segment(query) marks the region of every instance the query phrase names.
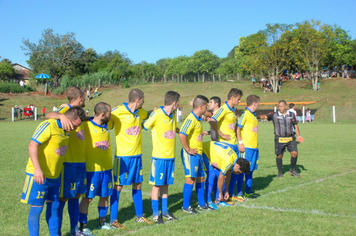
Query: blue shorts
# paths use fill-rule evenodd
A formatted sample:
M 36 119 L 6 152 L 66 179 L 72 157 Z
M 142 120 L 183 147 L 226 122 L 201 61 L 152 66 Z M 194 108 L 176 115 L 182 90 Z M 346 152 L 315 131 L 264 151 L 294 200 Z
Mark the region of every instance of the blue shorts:
M 130 185 L 134 183 L 142 183 L 143 181 L 142 164 L 142 155 L 136 155 L 138 156 L 133 156 L 121 157 L 115 156 L 114 161 L 114 179 L 115 185 Z
M 34 177 L 33 174 L 26 173 L 26 177 L 24 186 L 21 198 L 21 202 L 33 205 L 39 206 L 43 206 L 46 200 L 53 201 L 59 198 L 60 185 L 61 181 L 61 177 L 55 178 L 57 179 L 52 179 L 46 178 L 43 184 L 39 184 L 34 181 Z
M 83 195 L 88 198 L 93 198 L 96 196 L 103 197 L 107 197 L 112 195 L 113 189 L 112 170 L 106 170 L 108 171 L 86 172 L 87 178 L 86 193 Z
M 236 151 L 234 152 L 238 155 L 236 156 L 239 156 L 239 149 L 237 144 L 232 144 L 224 142 L 221 142 L 227 145 L 234 151 Z
M 243 153 L 239 156 L 249 161 L 250 163 L 250 171 L 252 171 L 257 170 L 258 166 L 259 154 L 259 149 L 245 148 L 245 152 Z
M 214 168 L 211 164 L 210 160 L 208 158 L 205 154 L 204 152 L 202 155 L 204 167 L 204 171 L 206 172 L 212 170 L 214 170 Z
M 172 185 L 174 181 L 175 160 L 175 158 L 171 159 L 161 159 L 152 157 L 151 166 L 151 171 L 149 183 L 155 186 Z
M 183 147 L 181 151 L 181 156 L 185 172 L 185 176 L 186 178 L 191 177 L 191 178 L 204 177 L 204 173 L 203 160 L 202 156 L 200 154 L 192 155 L 188 154 Z
M 75 198 L 77 194 L 81 194 L 85 193 L 86 189 L 86 164 L 84 163 L 64 163 L 63 166 L 61 176 L 61 186 L 60 197 L 63 198 Z

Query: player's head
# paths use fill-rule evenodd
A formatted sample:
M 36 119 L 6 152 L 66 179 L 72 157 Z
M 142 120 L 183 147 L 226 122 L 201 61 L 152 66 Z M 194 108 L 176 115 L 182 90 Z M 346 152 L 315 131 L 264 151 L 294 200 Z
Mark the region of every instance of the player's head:
M 210 98 L 209 105 L 209 110 L 213 110 L 213 111 L 217 109 L 221 106 L 221 99 L 219 97 L 215 96 L 214 96 Z
M 249 174 L 250 170 L 250 165 L 249 161 L 243 158 L 239 158 L 236 162 L 233 168 L 232 172 L 236 174 L 245 173 L 245 174 Z
M 290 103 L 289 106 L 290 109 L 294 109 L 294 103 Z
M 209 102 L 208 98 L 202 95 L 197 95 L 193 101 L 193 110 L 197 112 L 199 114 L 195 114 L 200 116 L 203 115 L 206 111 L 207 109 L 207 105 Z
M 78 87 L 71 87 L 67 90 L 66 94 L 69 104 L 72 105 L 76 106 L 85 107 L 85 97 L 84 92 Z
M 249 95 L 246 100 L 247 108 L 248 106 L 251 110 L 251 111 L 255 112 L 257 109 L 259 105 L 260 99 L 260 97 L 256 95 Z
M 99 117 L 102 125 L 108 123 L 111 118 L 111 106 L 108 104 L 104 102 L 100 102 L 95 105 L 94 110 L 95 117 Z
M 144 95 L 143 91 L 142 91 L 139 89 L 132 89 L 129 93 L 129 103 L 137 103 L 138 107 L 138 108 L 142 108 L 142 106 L 144 102 Z
M 279 112 L 284 113 L 287 109 L 287 104 L 285 100 L 280 100 L 278 104 L 278 108 Z
M 65 116 L 71 121 L 73 126 L 73 130 L 76 130 L 78 126 L 80 126 L 82 122 L 83 121 L 87 118 L 86 117 L 84 110 L 80 107 L 78 106 L 74 106 L 70 108 L 65 112 Z
M 228 101 L 231 101 L 234 106 L 237 106 L 241 100 L 242 96 L 243 96 L 243 92 L 240 90 L 236 88 L 232 88 L 229 92 L 227 97 Z
M 165 95 L 164 104 L 165 106 L 169 106 L 173 105 L 173 109 L 174 111 L 178 108 L 179 104 L 179 102 L 180 94 L 174 91 L 168 91 L 168 93 L 167 91 Z

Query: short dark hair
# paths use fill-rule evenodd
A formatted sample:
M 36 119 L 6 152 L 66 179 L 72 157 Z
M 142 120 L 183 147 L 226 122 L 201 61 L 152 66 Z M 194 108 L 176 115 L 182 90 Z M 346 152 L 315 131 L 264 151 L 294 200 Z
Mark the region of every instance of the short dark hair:
M 241 98 L 243 95 L 243 94 L 242 90 L 240 90 L 236 88 L 232 88 L 229 92 L 227 98 L 229 101 L 231 97 L 237 97 L 239 94 Z
M 256 95 L 249 95 L 246 100 L 247 107 L 248 106 L 250 106 L 254 103 L 256 103 L 260 101 L 260 97 Z
M 290 103 L 289 106 L 290 109 L 294 107 L 294 103 Z
M 277 103 L 279 104 L 280 103 L 284 103 L 286 106 L 287 104 L 285 100 L 281 100 Z
M 106 113 L 111 110 L 111 106 L 108 104 L 104 102 L 100 102 L 96 104 L 94 108 L 94 111 L 95 115 L 98 115 L 102 113 Z
M 80 118 L 81 121 L 87 120 L 86 119 L 85 111 L 80 107 L 78 106 L 74 106 L 70 108 L 65 112 L 65 116 L 66 116 L 72 121 L 76 120 L 76 119 Z
M 137 98 L 138 99 L 142 99 L 144 96 L 143 90 L 142 92 L 140 89 L 132 89 L 129 93 L 129 102 L 132 103 L 130 102 L 135 102 Z
M 174 102 L 179 101 L 180 95 L 180 94 L 174 91 L 167 91 L 165 95 L 164 105 L 172 105 Z
M 219 108 L 221 105 L 221 99 L 219 97 L 215 96 L 214 96 L 209 99 L 214 101 L 214 103 L 218 103 Z
M 243 158 L 239 158 L 236 162 L 236 164 L 237 164 L 241 167 L 239 168 L 242 173 L 249 174 L 250 170 L 250 165 L 249 161 Z
M 69 102 L 70 103 L 74 101 L 80 97 L 84 97 L 84 92 L 78 87 L 74 86 L 72 87 L 71 87 L 67 90 L 66 95 Z
M 200 106 L 200 105 L 204 105 L 208 103 L 209 103 L 209 102 L 208 98 L 202 95 L 197 95 L 195 99 L 193 101 L 193 109 L 194 109 Z

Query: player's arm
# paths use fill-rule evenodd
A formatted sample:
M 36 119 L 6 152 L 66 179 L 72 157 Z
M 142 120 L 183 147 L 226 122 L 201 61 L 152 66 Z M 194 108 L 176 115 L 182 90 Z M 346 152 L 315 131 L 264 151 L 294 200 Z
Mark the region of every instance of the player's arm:
M 229 171 L 226 173 L 225 182 L 225 187 L 224 200 L 227 201 L 228 201 L 229 197 L 230 198 L 228 190 L 229 189 L 229 185 L 231 177 L 231 171 Z
M 221 171 L 220 174 L 221 175 L 219 175 L 217 183 L 219 192 L 219 199 L 217 200 L 222 201 L 223 201 L 223 186 L 225 181 L 225 177 Z
M 236 134 L 237 136 L 239 151 L 243 153 L 244 151 L 245 153 L 245 147 L 242 140 L 241 133 L 241 129 L 238 125 L 237 127 Z
M 49 119 L 59 119 L 62 126 L 66 131 L 70 131 L 73 130 L 73 125 L 71 121 L 63 114 L 57 112 L 53 112 L 53 111 L 46 114 L 46 118 Z
M 180 141 L 185 151 L 191 155 L 193 155 L 197 154 L 197 149 L 191 149 L 188 144 L 187 140 L 187 136 L 185 134 L 181 133 L 179 133 L 179 135 Z
M 43 184 L 45 179 L 43 172 L 39 163 L 38 154 L 38 148 L 39 144 L 32 140 L 31 140 L 29 144 L 29 155 L 34 167 L 34 181 L 39 184 Z
M 230 135 L 223 134 L 219 128 L 218 129 L 217 123 L 214 119 L 210 119 L 209 122 L 210 126 L 212 127 L 214 131 L 218 133 L 220 137 L 228 141 L 231 139 Z

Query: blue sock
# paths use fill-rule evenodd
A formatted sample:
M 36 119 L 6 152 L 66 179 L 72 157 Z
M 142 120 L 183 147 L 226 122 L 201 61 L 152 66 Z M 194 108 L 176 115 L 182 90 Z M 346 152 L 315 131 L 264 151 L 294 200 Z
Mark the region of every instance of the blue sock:
M 153 217 L 158 216 L 159 214 L 159 201 L 157 200 L 151 200 L 151 202 L 153 213 Z
M 209 203 L 209 177 L 210 175 L 209 170 L 204 173 L 206 173 L 205 188 L 205 197 Z
M 209 170 L 209 176 L 207 178 L 208 181 L 205 182 L 208 182 L 208 186 L 207 191 L 208 192 L 207 197 L 207 202 L 211 202 L 212 200 L 212 193 L 214 188 L 215 174 L 214 170 Z
M 242 196 L 243 194 L 242 190 L 243 186 L 244 178 L 244 174 L 242 173 L 238 175 L 237 182 L 237 196 Z
M 61 230 L 63 217 L 63 213 L 66 201 L 65 203 L 65 201 L 61 201 L 59 200 L 58 216 L 59 220 L 58 233 L 58 235 L 61 235 Z
M 86 224 L 88 220 L 87 219 L 88 214 L 86 213 L 79 213 L 79 222 L 83 224 Z
M 193 187 L 195 185 L 191 185 L 186 183 L 184 184 L 183 193 L 183 207 L 184 209 L 188 209 L 190 205 L 191 195 L 192 195 Z
M 213 190 L 215 194 L 215 199 L 217 202 L 219 195 L 219 193 L 217 183 L 220 173 L 220 171 L 216 169 L 214 169 L 215 178 L 214 179 L 214 185 Z
M 59 225 L 60 223 L 59 214 L 60 202 L 62 201 L 56 200 L 53 202 L 47 202 L 46 217 L 47 222 L 49 230 L 50 235 L 53 236 L 55 235 L 56 236 L 58 235 L 60 231 Z
M 204 197 L 204 185 L 203 183 L 199 183 L 197 181 L 195 186 L 198 199 L 198 203 L 200 206 L 201 207 L 205 207 L 206 205 Z
M 43 209 L 43 206 L 39 207 L 35 207 L 31 206 L 28 218 L 28 225 L 29 235 L 32 236 L 39 236 L 40 223 L 40 216 Z
M 247 175 L 245 175 L 246 183 L 246 193 L 248 194 L 252 193 L 252 181 L 253 171 L 252 171 Z
M 163 215 L 167 215 L 168 213 L 168 198 L 163 198 L 161 199 L 162 203 L 162 208 L 161 210 Z
M 231 177 L 229 187 L 229 191 L 228 189 L 229 195 L 232 197 L 233 196 L 235 192 L 235 188 L 238 176 L 237 174 L 231 173 Z
M 70 230 L 71 234 L 75 234 L 78 223 L 79 217 L 79 199 L 69 199 L 68 202 L 68 210 L 70 221 Z
M 108 208 L 109 207 L 102 207 L 98 206 L 98 209 L 99 217 L 106 217 L 107 216 Z
M 117 221 L 118 213 L 118 207 L 120 192 L 115 189 L 114 189 L 110 199 L 110 223 L 113 223 L 116 219 Z
M 143 208 L 142 191 L 140 190 L 132 189 L 132 195 L 135 208 L 136 214 L 137 217 L 140 218 L 143 216 Z

